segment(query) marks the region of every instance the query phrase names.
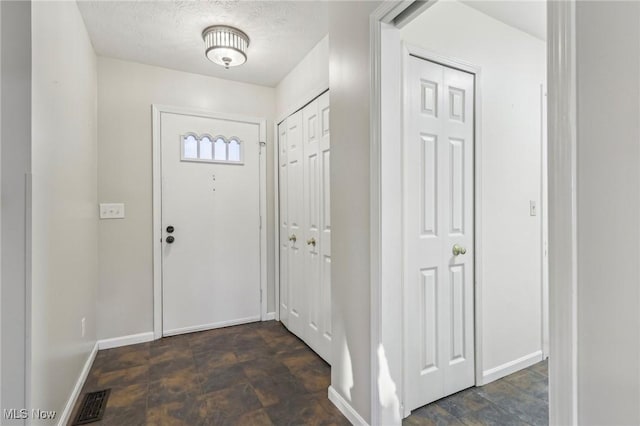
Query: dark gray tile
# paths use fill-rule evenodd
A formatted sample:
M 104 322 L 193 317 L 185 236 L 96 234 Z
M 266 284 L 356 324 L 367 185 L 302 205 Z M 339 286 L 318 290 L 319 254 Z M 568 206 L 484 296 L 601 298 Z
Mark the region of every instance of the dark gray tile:
M 530 369 L 526 369 L 505 377 L 503 380 L 518 388 L 523 392 L 543 401 L 548 402 L 548 379 L 541 375 Z
M 445 409 L 436 404 L 430 404 L 412 411 L 412 415 L 403 420 L 403 425 L 418 425 L 441 426 L 464 426 L 464 424 L 457 418 Z
M 524 391 L 512 385 L 506 379 L 502 379 L 477 389 L 478 393 L 485 398 L 497 405 L 502 409 L 516 416 L 525 422 L 536 425 L 548 425 L 548 403 L 532 396 Z
M 440 400 L 435 403 L 440 406 L 455 416 L 461 418 L 470 412 L 478 411 L 488 406 L 492 403 L 483 397 L 478 393 L 477 388 L 471 388 Z
M 530 425 L 516 416 L 508 412 L 493 404 L 489 404 L 483 408 L 476 411 L 470 411 L 464 416 L 459 419 L 466 425 L 471 426 L 528 426 Z

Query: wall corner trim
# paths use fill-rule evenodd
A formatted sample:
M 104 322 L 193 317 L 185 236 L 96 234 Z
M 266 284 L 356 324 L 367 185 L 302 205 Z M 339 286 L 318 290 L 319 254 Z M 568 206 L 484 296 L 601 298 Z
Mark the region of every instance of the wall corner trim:
M 481 380 L 478 385 L 482 386 L 526 368 L 543 360 L 543 354 L 541 349 L 532 353 L 487 370 L 483 371 Z
M 266 313 L 262 320 L 263 321 L 269 321 L 276 320 L 276 312 L 274 311 L 272 312 L 270 312 Z
M 64 426 L 68 423 L 74 407 L 84 385 L 99 349 L 99 342 L 96 341 L 92 350 L 87 358 L 87 359 L 75 385 L 68 399 L 64 409 L 59 418 L 58 422 L 58 426 Z
M 353 425 L 360 426 L 369 426 L 368 424 L 348 402 L 331 386 L 328 389 L 328 398 L 338 409 Z
M 112 338 L 99 340 L 97 343 L 99 349 L 101 350 L 114 348 L 141 343 L 152 341 L 154 340 L 154 332 L 152 331 L 136 334 Z

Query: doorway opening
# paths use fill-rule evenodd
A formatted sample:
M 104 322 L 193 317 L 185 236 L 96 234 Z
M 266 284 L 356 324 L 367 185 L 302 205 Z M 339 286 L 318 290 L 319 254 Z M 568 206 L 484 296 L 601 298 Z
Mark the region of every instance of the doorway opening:
M 377 153 L 374 149 L 372 167 L 380 177 L 378 205 L 381 213 L 377 256 L 388 261 L 372 270 L 374 282 L 379 279 L 380 287 L 374 287 L 372 317 L 378 316 L 378 329 L 372 327 L 372 381 L 376 382 L 384 364 L 398 389 L 394 396 L 402 418 L 410 415 L 413 410 L 468 387 L 487 385 L 547 359 L 549 342 L 547 257 L 546 100 L 546 5 L 536 12 L 543 30 L 537 35 L 504 17 L 510 13 L 464 2 L 428 2 L 388 8 L 373 17 L 372 33 L 380 53 L 374 69 L 374 84 L 380 84 L 380 92 L 374 98 L 380 107 L 371 111 L 381 119 L 373 138 L 381 141 Z M 397 421 L 392 404 L 382 405 L 382 387 L 372 391 L 373 417 L 382 422 Z M 445 74 L 467 73 L 473 82 L 470 90 L 461 90 L 459 82 L 447 84 Z M 448 127 L 471 120 L 472 137 L 448 133 Z M 466 382 L 446 370 L 469 362 Z M 472 233 L 464 243 L 452 240 L 466 236 L 455 223 L 464 223 Z M 548 422 L 548 400 L 546 391 L 539 395 Z M 402 134 L 402 149 L 387 141 L 398 140 L 397 135 Z M 385 334 L 383 330 L 403 330 L 402 336 Z M 426 68 L 421 74 L 414 68 Z

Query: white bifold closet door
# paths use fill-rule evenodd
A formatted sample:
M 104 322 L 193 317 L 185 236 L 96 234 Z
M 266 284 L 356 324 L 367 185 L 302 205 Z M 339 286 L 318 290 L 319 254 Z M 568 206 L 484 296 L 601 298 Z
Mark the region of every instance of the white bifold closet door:
M 279 125 L 280 237 L 280 317 L 285 326 L 304 341 L 325 360 L 330 363 L 331 345 L 331 308 L 330 277 L 331 273 L 329 169 L 330 163 L 329 93 L 325 93 L 302 109 L 289 117 Z
M 473 250 L 474 232 L 473 191 L 474 125 L 474 75 L 414 57 L 409 57 L 406 79 L 406 101 L 407 126 L 404 138 L 403 195 L 405 252 L 405 363 L 406 409 L 411 410 L 474 385 L 474 255 Z

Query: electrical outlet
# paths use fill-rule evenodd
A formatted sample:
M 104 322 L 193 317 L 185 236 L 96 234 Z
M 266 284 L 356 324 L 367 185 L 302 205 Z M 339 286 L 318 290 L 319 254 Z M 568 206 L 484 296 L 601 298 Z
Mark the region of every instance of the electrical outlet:
M 536 201 L 532 200 L 530 200 L 530 216 L 537 216 L 537 210 Z
M 86 319 L 84 316 L 81 320 L 81 337 L 85 338 L 86 328 Z
M 100 219 L 121 219 L 125 217 L 125 207 L 123 203 L 100 203 Z

